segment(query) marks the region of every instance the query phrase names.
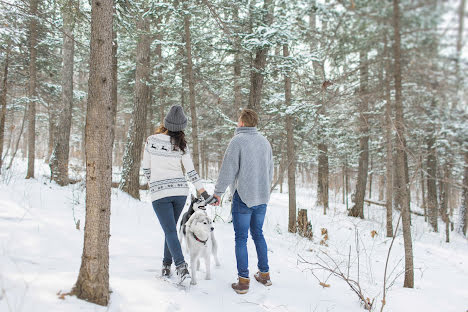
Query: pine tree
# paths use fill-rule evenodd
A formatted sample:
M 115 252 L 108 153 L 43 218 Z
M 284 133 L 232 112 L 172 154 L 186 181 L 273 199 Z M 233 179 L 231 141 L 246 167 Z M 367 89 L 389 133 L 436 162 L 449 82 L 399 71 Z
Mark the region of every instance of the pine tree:
M 395 190 L 398 202 L 401 208 L 405 256 L 405 268 L 404 287 L 410 288 L 414 287 L 413 251 L 412 245 L 410 218 L 410 212 L 408 204 L 408 195 L 405 174 L 405 146 L 404 141 L 405 135 L 404 114 L 403 116 L 402 93 L 401 56 L 400 13 L 400 0 L 393 0 L 393 7 L 394 53 L 394 70 L 395 92 L 395 111 L 396 115 L 395 122 L 395 126 L 398 139 L 397 146 L 397 167 L 396 173 L 397 187 Z
M 119 188 L 133 197 L 139 199 L 140 179 L 140 171 L 142 148 L 145 133 L 147 114 L 147 110 L 149 103 L 150 60 L 150 49 L 152 40 L 149 31 L 149 26 L 150 22 L 148 17 L 144 17 L 145 12 L 143 9 L 137 21 L 138 41 L 136 49 L 136 65 L 135 82 L 134 101 L 130 126 L 128 130 L 127 141 L 123 161 L 123 167 L 121 180 Z
M 30 0 L 30 14 L 31 16 L 29 24 L 29 49 L 30 53 L 29 66 L 29 84 L 28 95 L 29 99 L 28 112 L 28 167 L 26 179 L 34 178 L 34 168 L 36 144 L 36 112 L 37 92 L 36 88 L 37 82 L 37 70 L 36 66 L 37 52 L 37 29 L 38 25 L 36 17 L 38 12 L 38 0 Z
M 77 297 L 100 305 L 107 305 L 109 301 L 109 253 L 111 186 L 112 166 L 113 126 L 113 86 L 115 82 L 113 76 L 113 20 L 114 4 L 113 0 L 92 0 L 91 16 L 90 70 L 88 86 L 89 90 L 86 123 L 86 218 L 83 251 L 78 279 L 72 291 Z
M 63 17 L 63 49 L 62 47 L 63 62 L 61 75 L 62 85 L 62 97 L 61 110 L 58 117 L 59 122 L 55 130 L 54 139 L 54 148 L 49 163 L 51 171 L 51 178 L 60 185 L 67 185 L 69 182 L 68 173 L 70 134 L 72 117 L 73 97 L 73 82 L 74 52 L 75 48 L 74 41 L 74 30 L 79 2 L 74 0 L 65 0 L 62 4 L 61 10 Z

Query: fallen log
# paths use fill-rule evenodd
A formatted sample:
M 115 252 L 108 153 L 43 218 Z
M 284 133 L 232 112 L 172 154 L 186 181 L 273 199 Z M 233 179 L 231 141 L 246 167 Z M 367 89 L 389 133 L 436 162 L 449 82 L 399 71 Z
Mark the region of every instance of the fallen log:
M 385 202 L 381 202 L 368 199 L 364 199 L 364 203 L 365 202 L 369 204 L 372 204 L 384 207 L 386 207 L 386 203 Z
M 369 204 L 372 204 L 384 207 L 386 207 L 386 203 L 384 202 L 376 201 L 368 199 L 364 199 L 364 203 L 365 202 Z M 411 213 L 415 215 L 421 216 L 425 216 L 424 215 L 423 213 L 411 210 Z M 397 210 L 399 210 L 398 208 Z

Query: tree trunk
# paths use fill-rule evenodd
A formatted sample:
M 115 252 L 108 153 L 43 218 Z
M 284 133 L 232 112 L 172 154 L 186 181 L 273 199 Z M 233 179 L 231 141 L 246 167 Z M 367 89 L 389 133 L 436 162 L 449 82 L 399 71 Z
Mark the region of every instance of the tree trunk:
M 91 14 L 90 68 L 88 84 L 88 100 L 86 124 L 86 217 L 83 252 L 80 270 L 77 282 L 72 291 L 77 297 L 97 304 L 106 306 L 109 301 L 109 253 L 112 162 L 112 151 L 114 135 L 112 127 L 114 120 L 113 86 L 115 82 L 113 75 L 113 0 L 93 0 Z
M 408 159 L 407 149 L 407 145 L 406 138 L 404 137 L 402 138 L 404 149 L 404 160 L 405 178 L 405 182 L 407 189 L 407 194 L 408 208 L 410 212 L 411 210 L 411 191 L 410 187 Z M 411 214 L 409 214 L 410 222 L 411 225 Z
M 158 71 L 159 93 L 159 113 L 160 121 L 162 124 L 165 116 L 165 102 L 166 92 L 164 84 L 163 70 L 163 66 L 164 62 L 162 54 L 162 43 L 161 43 L 163 39 L 162 34 L 162 30 L 160 25 L 161 19 L 158 19 L 157 28 L 158 32 L 156 38 L 158 42 L 156 49 L 156 53 L 158 62 Z
M 193 73 L 192 54 L 191 47 L 190 18 L 190 14 L 186 12 L 184 16 L 185 43 L 186 51 L 187 67 L 186 67 L 188 79 L 189 89 L 189 96 L 191 116 L 192 130 L 192 141 L 193 148 L 192 148 L 194 168 L 198 173 L 200 170 L 199 162 L 200 164 L 199 153 L 198 123 L 197 116 L 195 98 L 195 82 Z M 187 4 L 184 2 L 185 10 Z
M 5 125 L 7 105 L 8 78 L 9 59 L 11 44 L 9 40 L 8 44 L 5 57 L 3 71 L 2 88 L 2 92 L 0 98 L 1 111 L 0 116 L 0 174 L 2 169 L 4 137 Z
M 420 181 L 421 189 L 422 205 L 424 212 L 424 219 L 426 223 L 428 221 L 427 208 L 426 198 L 425 183 L 425 177 L 423 167 L 423 160 L 421 155 L 419 161 L 421 169 L 420 172 Z
M 112 125 L 111 129 L 112 133 L 112 143 L 115 139 L 115 132 L 116 118 L 118 99 L 118 83 L 117 85 L 118 77 L 118 60 L 117 56 L 118 48 L 117 33 L 116 28 L 113 24 L 112 31 L 112 38 L 113 42 L 112 47 L 112 76 L 113 80 L 112 89 L 112 110 L 111 108 L 112 116 Z M 113 11 L 114 16 L 116 16 L 116 7 L 114 4 Z M 113 23 L 117 23 L 113 19 Z
M 31 16 L 29 24 L 29 41 L 30 47 L 29 74 L 28 103 L 29 101 L 28 110 L 28 166 L 26 179 L 34 178 L 35 145 L 35 141 L 36 133 L 35 135 L 36 112 L 37 90 L 36 92 L 37 76 L 36 62 L 37 56 L 37 18 L 36 20 L 38 5 L 38 0 L 30 0 L 30 14 Z
M 74 11 L 78 9 L 79 1 L 73 0 L 69 0 L 64 3 L 62 8 L 63 22 L 63 44 L 62 51 L 63 55 L 62 74 L 62 97 L 61 110 L 59 114 L 58 123 L 54 136 L 54 146 L 52 154 L 49 161 L 49 165 L 51 170 L 51 178 L 60 185 L 69 185 L 68 171 L 70 134 L 72 116 L 73 96 L 73 76 L 74 54 L 74 31 L 76 12 Z
M 21 121 L 21 125 L 20 130 L 16 139 L 16 144 L 15 142 L 13 152 L 11 155 L 10 160 L 8 163 L 7 170 L 10 169 L 12 164 L 13 164 L 13 160 L 14 160 L 18 151 L 19 144 L 23 135 L 24 125 L 26 122 L 27 117 L 28 119 L 28 110 L 26 106 L 24 109 L 23 120 Z
M 450 239 L 449 240 L 450 226 L 450 221 L 448 213 L 449 190 L 450 170 L 449 165 L 445 164 L 443 168 L 444 175 L 443 179 L 441 179 L 442 186 L 441 199 L 441 212 L 442 220 L 443 220 L 445 224 L 446 236 L 446 242 L 449 243 Z
M 137 30 L 139 34 L 136 55 L 136 62 L 135 85 L 133 109 L 132 116 L 127 136 L 127 141 L 123 161 L 123 165 L 121 181 L 119 187 L 120 189 L 136 199 L 140 199 L 139 189 L 140 187 L 139 175 L 141 162 L 142 147 L 144 139 L 146 124 L 147 112 L 147 108 L 149 101 L 149 89 L 148 85 L 150 78 L 150 55 L 151 37 L 149 33 L 149 22 L 148 17 L 139 16 L 137 23 Z
M 318 144 L 318 153 L 319 151 L 318 160 L 318 167 L 317 190 L 317 206 L 323 207 L 323 213 L 325 216 L 329 205 L 329 178 L 328 155 L 328 146 L 323 142 Z
M 435 232 L 438 232 L 438 200 L 437 196 L 436 175 L 436 171 L 437 163 L 436 159 L 435 140 L 432 130 L 426 140 L 428 157 L 427 155 L 427 204 L 428 208 L 429 222 Z
M 395 102 L 395 111 L 396 115 L 395 124 L 398 139 L 397 160 L 397 188 L 395 191 L 399 198 L 398 202 L 401 206 L 403 233 L 405 256 L 405 268 L 404 287 L 410 288 L 414 288 L 414 277 L 413 256 L 410 219 L 410 212 L 408 204 L 408 197 L 405 173 L 405 148 L 404 141 L 405 135 L 404 120 L 402 98 L 401 53 L 400 21 L 399 0 L 393 0 L 393 24 L 395 40 L 394 47 L 394 56 Z
M 250 90 L 249 97 L 248 108 L 252 109 L 257 110 L 261 107 L 260 104 L 262 91 L 263 87 L 264 77 L 264 72 L 266 65 L 266 61 L 269 48 L 268 46 L 265 47 L 257 48 L 255 53 L 255 57 L 252 65 L 250 79 Z M 273 4 L 272 0 L 264 0 L 263 8 L 264 12 L 262 20 L 264 24 L 268 26 L 272 23 L 272 14 Z
M 372 193 L 373 175 L 373 159 L 371 154 L 370 159 L 370 169 L 368 187 L 368 198 L 371 199 L 372 199 Z
M 378 201 L 384 201 L 384 196 L 385 180 L 385 176 L 381 174 L 379 176 L 378 186 L 379 192 L 378 197 Z
M 386 174 L 385 172 L 386 186 L 386 237 L 393 237 L 393 223 L 392 219 L 393 203 L 393 183 L 394 185 L 393 176 L 393 161 L 392 126 L 392 115 L 393 115 L 391 103 L 391 96 L 390 81 L 391 77 L 390 70 L 391 67 L 387 43 L 387 38 L 385 35 L 385 54 L 387 58 L 385 73 L 385 130 L 386 152 Z
M 322 133 L 320 125 L 318 131 L 319 142 L 318 145 L 318 167 L 317 190 L 317 207 L 323 207 L 323 212 L 325 216 L 329 205 L 329 175 L 328 152 L 327 140 L 326 135 Z M 315 54 L 318 44 L 318 38 L 316 38 L 315 33 L 317 31 L 316 20 L 316 12 L 315 2 L 313 2 L 311 7 L 309 17 L 310 39 L 310 52 Z M 313 61 L 314 75 L 318 77 L 318 81 L 323 82 L 326 80 L 324 67 L 322 62 L 317 61 Z M 322 88 L 322 102 L 317 114 L 319 122 L 322 122 L 322 116 L 325 116 L 325 102 L 326 88 Z M 322 32 L 326 33 L 326 23 L 322 20 Z
M 456 75 L 456 86 L 457 98 L 456 105 L 460 108 L 462 107 L 463 99 L 463 88 L 464 84 L 463 80 L 464 76 L 461 72 L 461 59 L 463 43 L 464 20 L 466 0 L 460 0 L 460 4 L 458 12 L 458 21 L 459 19 L 458 27 L 456 49 L 456 62 L 455 66 L 456 72 L 455 77 Z
M 145 133 L 144 138 L 146 138 L 153 134 L 155 128 L 153 124 L 154 110 L 154 95 L 153 97 L 154 92 L 154 88 L 155 87 L 151 86 L 148 91 L 148 105 L 146 123 Z M 149 65 L 152 66 L 152 64 Z
M 54 137 L 56 133 L 57 129 L 57 120 L 59 116 L 57 113 L 57 107 L 55 107 L 59 105 L 59 101 L 58 103 L 49 103 L 48 108 L 47 106 L 48 116 L 48 121 L 49 125 L 48 130 L 49 130 L 48 143 L 47 153 L 44 158 L 44 163 L 49 163 L 54 147 Z
M 360 93 L 361 95 L 359 101 L 359 130 L 360 134 L 359 145 L 359 164 L 354 203 L 354 205 L 349 212 L 349 216 L 364 218 L 363 208 L 367 182 L 368 168 L 368 161 L 369 153 L 368 149 L 369 133 L 367 117 L 368 107 L 367 89 L 368 79 L 367 51 L 360 51 Z
M 236 40 L 234 42 L 234 69 L 233 67 L 234 75 L 234 111 L 233 116 L 234 120 L 237 120 L 240 109 L 242 105 L 241 81 L 241 73 L 242 67 L 241 52 L 242 48 L 241 45 L 241 40 L 239 36 L 236 36 Z M 233 19 L 235 23 L 239 23 L 239 15 L 238 8 L 235 4 L 233 7 Z
M 463 234 L 465 237 L 467 233 L 468 223 L 468 168 L 468 150 L 466 149 L 465 148 L 464 157 L 464 175 L 463 182 L 462 197 L 460 206 L 459 211 L 459 221 L 458 232 Z
M 294 132 L 293 117 L 290 113 L 286 117 L 287 146 L 288 179 L 289 205 L 289 214 L 288 231 L 295 234 L 297 229 L 296 224 L 296 190 L 295 179 L 296 163 L 295 159 Z M 285 86 L 285 103 L 286 107 L 291 106 L 291 81 L 290 72 L 286 72 L 284 80 Z M 283 44 L 283 58 L 289 58 L 289 49 L 287 44 Z
M 349 182 L 348 167 L 348 163 L 346 158 L 344 166 L 345 184 L 345 191 L 346 205 L 346 209 L 349 210 L 348 197 L 349 199 Z

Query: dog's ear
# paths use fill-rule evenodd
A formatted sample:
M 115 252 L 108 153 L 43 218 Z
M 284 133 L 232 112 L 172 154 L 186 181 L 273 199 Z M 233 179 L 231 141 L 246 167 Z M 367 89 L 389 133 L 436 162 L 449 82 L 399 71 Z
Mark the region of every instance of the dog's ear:
M 197 217 L 196 218 L 195 212 L 188 220 L 186 223 L 186 229 L 189 229 L 190 230 L 192 224 Z
M 191 195 L 191 200 L 193 203 L 196 199 L 196 198 L 192 193 Z

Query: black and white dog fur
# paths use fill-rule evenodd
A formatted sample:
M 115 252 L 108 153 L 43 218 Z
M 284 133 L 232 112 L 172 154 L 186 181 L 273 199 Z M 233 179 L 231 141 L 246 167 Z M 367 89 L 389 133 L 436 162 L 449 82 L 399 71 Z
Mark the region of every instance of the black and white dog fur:
M 192 195 L 191 198 L 191 203 L 187 212 L 184 213 L 181 219 L 179 232 L 179 234 L 182 229 L 184 236 L 186 232 L 186 224 L 195 211 L 201 210 L 206 211 L 206 206 L 205 201 L 201 198 L 197 198 Z
M 214 234 L 214 228 L 210 219 L 205 210 L 206 209 L 205 204 L 203 199 L 192 198 L 192 201 L 188 211 L 183 215 L 179 230 L 179 238 L 181 245 L 185 237 L 187 249 L 190 255 L 191 280 L 191 284 L 194 285 L 197 283 L 196 272 L 200 266 L 200 258 L 204 259 L 206 267 L 206 274 L 205 279 L 211 279 L 211 255 L 213 255 L 216 266 L 220 265 L 217 255 L 217 243 Z

